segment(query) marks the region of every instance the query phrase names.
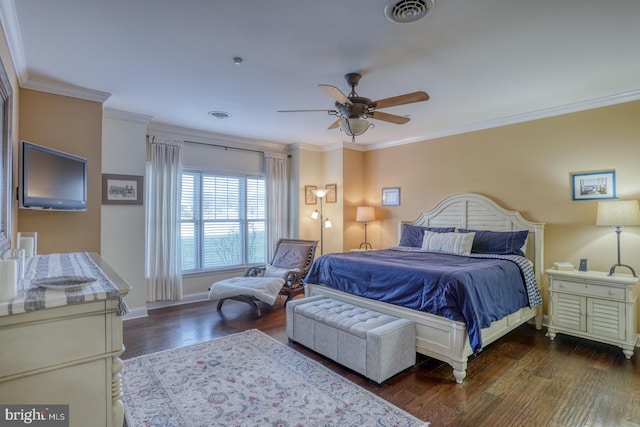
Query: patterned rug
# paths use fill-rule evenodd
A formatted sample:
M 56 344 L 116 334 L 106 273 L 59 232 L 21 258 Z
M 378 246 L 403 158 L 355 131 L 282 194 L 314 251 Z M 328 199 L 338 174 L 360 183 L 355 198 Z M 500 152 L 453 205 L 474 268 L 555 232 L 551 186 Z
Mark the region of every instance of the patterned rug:
M 257 330 L 243 332 L 197 344 L 125 360 L 123 374 L 123 395 L 127 422 L 130 427 L 165 426 L 185 427 L 234 426 L 428 426 L 418 419 L 349 381 L 313 360 Z

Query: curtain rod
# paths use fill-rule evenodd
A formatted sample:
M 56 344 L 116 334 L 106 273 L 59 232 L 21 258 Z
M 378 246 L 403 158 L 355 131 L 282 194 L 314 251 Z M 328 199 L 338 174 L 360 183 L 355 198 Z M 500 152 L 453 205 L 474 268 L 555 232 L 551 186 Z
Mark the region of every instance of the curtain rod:
M 182 142 L 192 144 L 209 146 L 214 147 L 223 148 L 226 150 L 230 149 L 235 150 L 243 151 L 252 152 L 263 154 L 265 154 L 265 152 L 264 151 L 252 149 L 235 147 L 227 146 L 218 144 L 214 144 L 192 141 L 185 140 Z M 148 138 L 150 137 L 155 138 L 155 136 L 147 135 L 147 139 Z M 291 155 L 287 155 L 288 158 L 291 158 Z
M 264 154 L 264 151 L 252 149 L 245 148 L 233 147 L 217 144 L 213 144 L 200 142 L 184 140 L 184 143 L 188 143 L 192 144 L 209 146 L 214 147 L 223 148 L 226 150 L 230 149 L 235 150 L 253 152 L 257 153 Z

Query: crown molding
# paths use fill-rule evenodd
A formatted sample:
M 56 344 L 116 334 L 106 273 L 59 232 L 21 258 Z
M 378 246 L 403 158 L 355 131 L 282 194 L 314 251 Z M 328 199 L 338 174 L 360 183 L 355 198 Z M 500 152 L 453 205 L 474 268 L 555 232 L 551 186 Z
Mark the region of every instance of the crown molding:
M 122 120 L 139 123 L 147 124 L 154 118 L 151 116 L 135 113 L 114 109 L 108 108 L 103 109 L 103 116 L 107 118 Z
M 19 23 L 16 12 L 14 0 L 2 0 L 0 3 L 0 21 L 2 25 L 13 65 L 20 87 L 55 94 L 77 98 L 95 102 L 104 103 L 111 95 L 110 93 L 84 88 L 62 83 L 55 83 L 40 81 L 29 78 L 24 52 Z
M 104 103 L 111 95 L 110 93 L 66 84 L 45 82 L 31 79 L 29 79 L 20 85 L 26 89 L 35 90 L 54 94 L 76 98 L 95 102 Z
M 424 135 L 417 137 L 385 143 L 367 145 L 365 151 L 380 149 L 409 144 L 444 137 L 520 123 L 593 109 L 629 102 L 640 100 L 640 90 L 636 90 L 587 100 L 533 111 L 475 123 L 463 125 L 439 132 Z
M 2 25 L 15 72 L 17 76 L 19 84 L 22 85 L 28 78 L 23 46 L 19 24 L 17 17 L 14 0 L 4 0 L 0 2 L 0 21 Z
M 356 151 L 365 152 L 369 150 L 369 146 L 356 143 L 348 142 L 343 142 L 342 144 L 342 148 Z

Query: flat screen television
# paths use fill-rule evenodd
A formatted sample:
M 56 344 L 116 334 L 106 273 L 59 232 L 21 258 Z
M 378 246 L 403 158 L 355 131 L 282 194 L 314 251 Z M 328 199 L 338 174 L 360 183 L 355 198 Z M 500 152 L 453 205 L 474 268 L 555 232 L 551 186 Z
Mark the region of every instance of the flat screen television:
M 28 142 L 22 140 L 21 173 L 20 202 L 21 208 L 32 209 L 72 210 L 81 211 L 86 210 L 87 202 L 87 159 Z

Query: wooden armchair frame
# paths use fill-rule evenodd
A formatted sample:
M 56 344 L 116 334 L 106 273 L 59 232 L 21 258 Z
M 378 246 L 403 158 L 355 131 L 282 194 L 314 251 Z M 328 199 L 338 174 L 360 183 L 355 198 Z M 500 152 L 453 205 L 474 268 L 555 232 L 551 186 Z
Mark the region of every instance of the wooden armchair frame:
M 286 296 L 285 305 L 290 300 L 296 296 L 304 293 L 303 279 L 309 270 L 314 260 L 318 241 L 311 240 L 291 239 L 283 239 L 277 241 L 273 258 L 269 265 L 276 268 L 282 267 L 273 263 L 277 261 L 280 248 L 283 244 L 290 245 L 304 245 L 309 247 L 307 256 L 303 265 L 290 270 L 283 270 L 282 275 L 284 282 L 279 294 Z M 220 299 L 216 308 L 220 310 L 224 302 L 229 299 L 245 302 L 249 304 L 255 308 L 260 317 L 261 313 L 258 303 L 261 300 L 251 295 L 237 295 Z M 267 269 L 267 265 L 263 266 L 254 266 L 246 268 L 244 273 L 244 277 L 263 277 Z

